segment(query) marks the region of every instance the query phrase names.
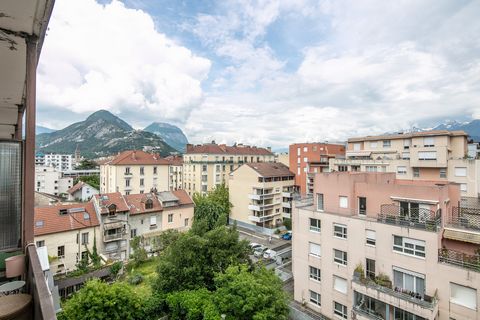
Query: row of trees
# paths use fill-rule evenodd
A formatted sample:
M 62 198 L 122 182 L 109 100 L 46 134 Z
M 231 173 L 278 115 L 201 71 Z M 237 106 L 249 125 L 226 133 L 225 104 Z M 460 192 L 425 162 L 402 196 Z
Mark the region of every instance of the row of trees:
M 170 231 L 165 233 L 157 240 L 161 249 L 156 270 L 156 278 L 151 284 L 152 292 L 150 296 L 140 298 L 128 284 L 119 281 L 109 286 L 96 280 L 90 282 L 69 300 L 65 303 L 62 318 L 67 319 L 157 319 L 167 314 L 171 320 L 217 320 L 223 317 L 228 320 L 277 320 L 288 319 L 287 297 L 282 288 L 282 283 L 272 270 L 268 270 L 261 266 L 253 265 L 249 259 L 250 249 L 247 241 L 240 240 L 236 229 L 225 226 L 231 205 L 228 201 L 228 189 L 222 186 L 205 196 L 195 195 L 194 200 L 196 204 L 194 222 L 191 231 L 184 233 Z M 145 253 L 139 249 L 135 259 L 145 260 Z M 133 244 L 138 248 L 140 243 L 136 239 Z M 96 291 L 102 291 L 98 296 Z

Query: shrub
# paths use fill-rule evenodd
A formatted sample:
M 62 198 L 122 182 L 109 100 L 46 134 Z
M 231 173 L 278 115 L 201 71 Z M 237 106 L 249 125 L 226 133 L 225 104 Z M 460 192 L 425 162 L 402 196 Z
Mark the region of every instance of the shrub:
M 128 282 L 132 285 L 137 285 L 143 282 L 143 275 L 139 273 L 136 273 L 129 277 Z

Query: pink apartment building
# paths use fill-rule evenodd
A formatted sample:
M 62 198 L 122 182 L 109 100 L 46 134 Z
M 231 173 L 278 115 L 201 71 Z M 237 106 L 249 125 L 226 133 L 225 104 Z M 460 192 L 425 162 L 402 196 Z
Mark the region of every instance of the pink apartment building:
M 296 203 L 293 210 L 293 271 L 295 283 L 294 299 L 312 310 L 334 319 L 407 319 L 411 320 L 458 319 L 480 319 L 478 308 L 480 297 L 480 210 L 474 206 L 466 207 L 461 200 L 459 184 L 454 183 L 425 181 L 397 180 L 394 173 L 336 172 L 316 174 L 313 197 Z

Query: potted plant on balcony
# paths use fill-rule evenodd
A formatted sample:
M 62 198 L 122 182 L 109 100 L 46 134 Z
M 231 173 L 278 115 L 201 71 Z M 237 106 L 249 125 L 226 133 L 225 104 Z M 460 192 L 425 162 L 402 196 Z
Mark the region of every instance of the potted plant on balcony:
M 387 275 L 383 273 L 379 273 L 375 278 L 375 283 L 381 286 L 386 287 L 390 289 L 392 289 L 392 283 L 388 275 Z
M 355 268 L 354 271 L 354 275 L 353 273 L 354 279 L 358 280 L 362 282 L 365 282 L 365 274 L 363 266 L 361 263 L 358 263 Z

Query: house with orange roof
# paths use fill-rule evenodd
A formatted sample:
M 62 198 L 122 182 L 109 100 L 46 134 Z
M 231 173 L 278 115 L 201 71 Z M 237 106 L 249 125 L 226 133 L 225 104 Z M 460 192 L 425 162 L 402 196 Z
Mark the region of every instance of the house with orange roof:
M 92 202 L 77 204 L 66 204 L 38 207 L 34 208 L 34 239 L 37 247 L 47 247 L 48 254 L 50 262 L 50 269 L 53 274 L 67 273 L 76 269 L 76 264 L 87 255 L 88 250 L 92 252 L 94 240 L 96 238 L 97 248 L 101 240 L 100 224 L 93 204 Z
M 87 201 L 91 199 L 91 197 L 99 193 L 99 190 L 98 190 L 87 183 L 82 181 L 79 181 L 79 182 L 69 189 L 67 191 L 69 200 L 83 201 Z
M 169 170 L 170 162 L 159 155 L 154 153 L 150 153 L 138 150 L 129 150 L 120 153 L 115 157 L 105 162 L 100 165 L 100 193 L 106 193 L 119 192 L 124 195 L 144 193 L 148 193 L 152 190 L 170 190 L 170 182 Z

